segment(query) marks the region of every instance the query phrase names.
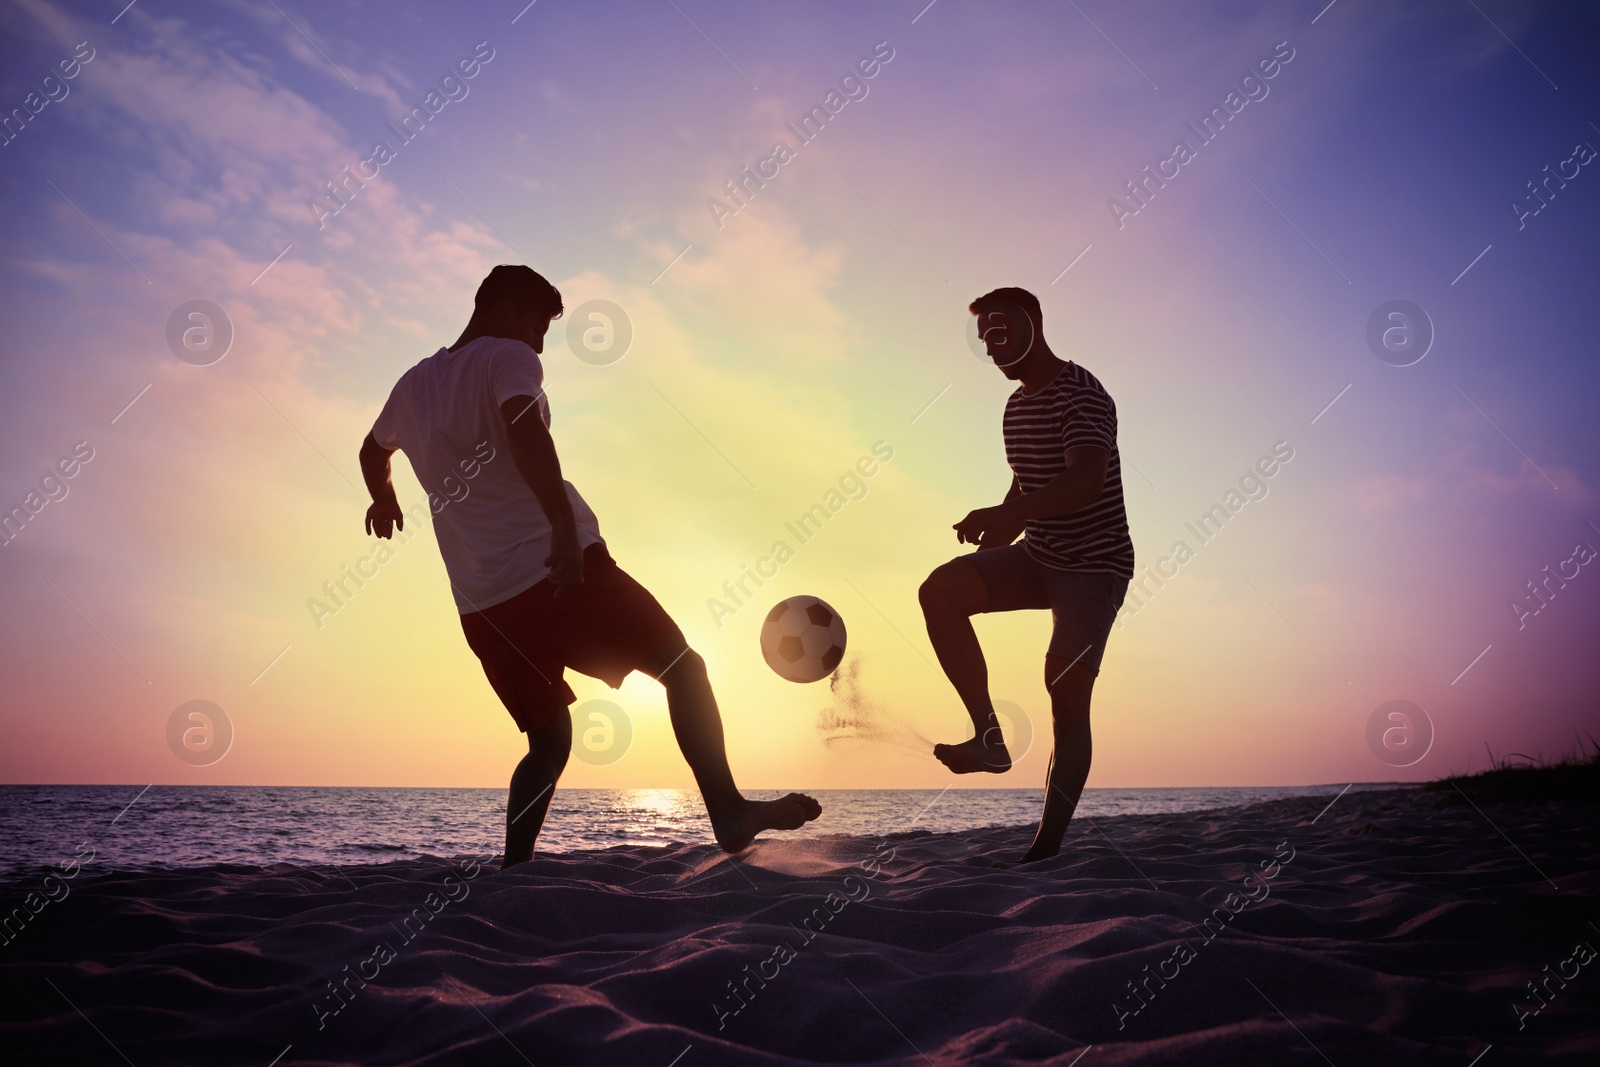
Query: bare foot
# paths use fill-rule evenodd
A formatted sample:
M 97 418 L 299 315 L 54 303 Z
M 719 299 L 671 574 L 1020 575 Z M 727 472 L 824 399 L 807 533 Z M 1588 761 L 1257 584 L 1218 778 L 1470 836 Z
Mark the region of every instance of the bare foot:
M 718 819 L 713 819 L 714 834 L 719 845 L 726 853 L 737 853 L 748 847 L 760 832 L 771 829 L 780 830 L 795 829 L 820 816 L 821 806 L 817 801 L 805 794 L 791 793 L 776 800 L 766 802 L 745 800 L 742 807 Z
M 1027 864 L 1054 857 L 1059 854 L 1059 849 L 1047 850 L 1036 844 L 1018 860 L 1019 864 Z
M 1003 741 L 986 746 L 979 737 L 975 737 L 956 745 L 938 744 L 934 746 L 934 754 L 952 773 L 961 774 L 978 772 L 1003 773 L 1011 769 L 1011 758 Z

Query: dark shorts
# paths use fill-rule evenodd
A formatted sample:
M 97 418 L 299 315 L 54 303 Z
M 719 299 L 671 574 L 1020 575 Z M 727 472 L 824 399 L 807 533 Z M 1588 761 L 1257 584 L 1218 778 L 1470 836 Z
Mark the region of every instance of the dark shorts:
M 617 566 L 602 543 L 584 549 L 584 581 L 556 599 L 553 584 L 548 578 L 498 605 L 460 616 L 467 642 L 481 662 L 489 682 L 522 731 L 540 728 L 577 698 L 563 677 L 567 667 L 616 687 L 666 645 L 684 646 L 682 632 L 648 591 Z
M 1128 579 L 1106 572 L 1071 572 L 1045 566 L 1035 561 L 1022 542 L 1001 548 L 977 551 L 957 558 L 970 563 L 980 574 L 988 595 L 987 613 L 1050 608 L 1053 618 L 1053 630 L 1046 655 L 1098 674 L 1107 638 L 1126 594 Z

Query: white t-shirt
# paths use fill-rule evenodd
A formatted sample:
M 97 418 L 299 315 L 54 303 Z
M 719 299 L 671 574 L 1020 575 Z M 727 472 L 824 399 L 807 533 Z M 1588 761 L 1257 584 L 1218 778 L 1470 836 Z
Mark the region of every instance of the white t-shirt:
M 443 349 L 415 365 L 400 378 L 370 432 L 379 446 L 405 453 L 429 499 L 435 533 L 459 611 L 467 615 L 507 600 L 547 577 L 552 527 L 536 497 L 515 465 L 500 404 L 516 395 L 536 397 L 538 415 L 548 428 L 550 418 L 541 362 L 532 349 L 521 341 L 481 336 L 454 352 Z M 564 485 L 574 513 L 581 548 L 602 541 L 596 517 L 569 481 Z

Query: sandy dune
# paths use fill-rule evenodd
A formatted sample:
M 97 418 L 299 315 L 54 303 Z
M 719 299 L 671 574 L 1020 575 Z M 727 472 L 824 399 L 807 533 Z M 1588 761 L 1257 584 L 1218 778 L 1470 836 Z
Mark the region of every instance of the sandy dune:
M 1600 918 L 1596 807 L 1472 807 L 1459 796 L 1408 792 L 1347 794 L 1316 819 L 1326 800 L 1293 799 L 1206 813 L 1078 821 L 1062 857 L 1027 869 L 994 865 L 1027 847 L 1025 829 L 988 830 L 961 837 L 885 828 L 885 837 L 764 842 L 734 863 L 704 846 L 606 850 L 552 857 L 507 874 L 467 859 L 311 870 L 286 866 L 78 875 L 67 898 L 49 902 L 0 951 L 6 993 L 0 1058 L 15 1063 L 177 1065 L 398 1064 L 903 1064 L 1445 1064 L 1600 1063 Z M 5 888 L 11 902 L 33 887 L 20 881 Z

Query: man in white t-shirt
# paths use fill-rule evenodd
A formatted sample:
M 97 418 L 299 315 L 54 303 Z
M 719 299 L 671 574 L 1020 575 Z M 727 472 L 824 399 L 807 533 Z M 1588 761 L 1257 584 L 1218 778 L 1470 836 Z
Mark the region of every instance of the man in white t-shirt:
M 562 677 L 567 666 L 617 687 L 636 669 L 663 683 L 676 738 L 702 792 L 718 844 L 729 853 L 744 849 L 764 829 L 795 829 L 821 813 L 817 801 L 797 792 L 769 802 L 746 800 L 735 786 L 726 758 L 721 720 L 703 662 L 651 594 L 618 567 L 608 553 L 594 513 L 562 473 L 549 428 L 550 415 L 539 357 L 549 325 L 563 310 L 560 292 L 529 267 L 500 265 L 491 270 L 476 294 L 474 313 L 458 341 L 415 365 L 401 377 L 360 450 L 361 468 L 374 502 L 366 514 L 367 531 L 387 539 L 405 522 L 390 479 L 390 456 L 404 450 L 430 499 L 434 528 L 468 644 L 479 658 L 492 687 L 529 741 L 529 751 L 511 776 L 504 866 L 532 860 L 534 845 L 570 750 L 573 692 Z

